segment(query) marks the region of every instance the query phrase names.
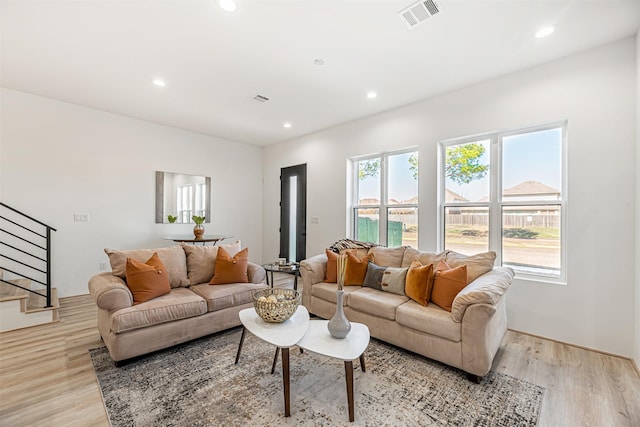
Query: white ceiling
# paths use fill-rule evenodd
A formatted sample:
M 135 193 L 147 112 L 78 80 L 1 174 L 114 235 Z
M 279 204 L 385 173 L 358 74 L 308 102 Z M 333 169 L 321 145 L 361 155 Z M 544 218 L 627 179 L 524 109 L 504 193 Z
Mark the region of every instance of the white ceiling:
M 640 25 L 640 1 L 610 1 L 438 0 L 444 11 L 409 30 L 396 14 L 412 0 L 237 0 L 238 9 L 234 14 L 219 9 L 216 0 L 200 1 L 1 0 L 1 86 L 249 144 L 266 145 L 293 138 L 574 53 L 636 34 Z M 535 39 L 533 35 L 542 25 L 556 25 L 556 32 L 544 39 Z M 264 104 L 249 99 L 258 93 L 271 98 Z M 150 82 L 155 78 L 166 79 L 167 86 L 159 89 Z M 364 97 L 368 90 L 375 90 L 379 96 L 371 101 Z M 319 57 L 326 62 L 321 67 L 313 63 Z M 294 125 L 288 130 L 281 125 L 288 121 Z

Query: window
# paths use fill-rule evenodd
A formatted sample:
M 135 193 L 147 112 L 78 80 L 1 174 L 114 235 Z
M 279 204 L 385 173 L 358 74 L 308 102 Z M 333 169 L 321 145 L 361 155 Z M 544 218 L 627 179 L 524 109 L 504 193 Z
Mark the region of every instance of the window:
M 564 220 L 566 216 L 566 158 L 565 154 L 566 122 L 519 130 L 491 134 L 442 142 L 440 177 L 440 247 L 466 254 L 472 254 L 491 250 L 497 253 L 496 264 L 512 267 L 519 275 L 561 281 L 565 281 L 565 267 Z
M 197 183 L 193 184 L 178 185 L 177 189 L 177 207 L 178 217 L 181 223 L 189 223 L 193 215 L 201 216 L 205 216 L 206 212 L 206 195 L 207 185 L 204 183 Z
M 352 235 L 354 239 L 381 244 L 389 247 L 410 246 L 417 248 L 418 240 L 418 152 L 414 150 L 381 154 L 352 160 L 352 181 L 353 185 L 352 202 Z

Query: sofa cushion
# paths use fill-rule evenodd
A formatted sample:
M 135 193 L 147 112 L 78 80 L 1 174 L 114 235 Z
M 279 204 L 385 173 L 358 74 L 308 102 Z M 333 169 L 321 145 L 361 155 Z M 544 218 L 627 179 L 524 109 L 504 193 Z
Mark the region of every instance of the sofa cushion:
M 156 252 L 144 263 L 135 260 L 131 258 L 127 259 L 125 271 L 126 277 L 126 283 L 133 296 L 133 305 L 140 304 L 170 292 L 171 288 L 167 270 Z
M 195 284 L 208 283 L 212 278 L 214 274 L 216 258 L 219 248 L 224 248 L 232 257 L 241 250 L 241 241 L 239 240 L 233 243 L 227 244 L 210 246 L 181 244 L 186 256 L 187 274 L 191 284 Z
M 366 313 L 390 320 L 395 320 L 396 312 L 396 308 L 408 300 L 406 296 L 399 295 L 391 293 L 378 291 L 371 288 L 361 288 L 349 295 L 349 302 L 348 306 L 353 309 L 361 312 Z
M 195 285 L 190 288 L 193 292 L 203 298 L 206 302 L 208 311 L 211 312 L 217 311 L 246 304 L 253 302 L 253 296 L 256 291 L 269 287 L 265 284 L 261 283 L 235 283 L 233 284 L 227 284 L 212 286 L 205 284 Z
M 334 304 L 338 303 L 336 294 L 337 290 L 337 284 L 334 284 L 322 282 L 313 285 L 311 289 L 311 295 L 318 298 Z M 351 293 L 357 291 L 361 289 L 360 287 L 344 287 L 343 306 L 347 306 L 349 301 L 349 297 Z
M 427 305 L 432 291 L 433 283 L 433 264 L 422 265 L 416 258 L 412 263 L 408 270 L 406 279 L 405 292 L 408 297 L 425 307 Z
M 119 310 L 115 312 L 111 315 L 111 330 L 116 334 L 160 324 L 202 315 L 207 312 L 207 305 L 204 299 L 188 289 L 184 288 L 174 288 L 168 294 L 155 298 L 148 302 Z
M 326 248 L 325 252 L 327 257 L 326 271 L 326 275 L 324 281 L 328 283 L 337 283 L 337 270 L 338 254 Z
M 156 252 L 169 273 L 169 280 L 172 288 L 179 287 L 187 287 L 190 283 L 187 275 L 186 258 L 185 253 L 181 246 L 177 246 L 153 249 L 119 250 L 105 248 L 104 251 L 108 256 L 111 264 L 112 274 L 126 280 L 126 262 L 127 258 L 131 258 L 141 262 L 145 262 Z
M 482 275 L 488 272 L 493 268 L 496 257 L 496 253 L 492 251 L 491 252 L 481 253 L 469 256 L 452 251 L 447 251 L 445 258 L 446 263 L 453 268 L 463 265 L 467 265 L 467 283 L 470 283 Z
M 424 252 L 418 250 L 411 247 L 406 247 L 401 266 L 404 267 L 409 267 L 414 260 L 418 259 L 422 265 L 434 264 L 433 268 L 435 272 L 436 267 L 440 261 L 444 259 L 447 252 L 436 253 Z
M 447 311 L 451 312 L 453 301 L 460 291 L 466 287 L 467 283 L 467 266 L 463 265 L 453 268 L 443 261 L 441 261 L 438 266 L 435 276 L 433 288 L 431 295 L 431 301 Z
M 401 325 L 423 332 L 457 342 L 461 341 L 461 323 L 454 322 L 449 312 L 442 309 L 434 304 L 430 304 L 426 307 L 410 300 L 396 309 L 396 322 Z
M 381 290 L 388 292 L 394 293 L 400 295 L 405 296 L 405 286 L 406 276 L 409 269 L 405 268 L 387 267 L 384 272 L 382 277 Z
M 369 254 L 359 257 L 355 252 L 347 251 L 346 266 L 344 278 L 344 286 L 355 285 L 362 286 L 366 275 L 368 262 L 371 261 L 373 256 Z
M 216 285 L 238 283 L 245 283 L 249 282 L 247 273 L 248 257 L 248 248 L 245 248 L 232 256 L 223 248 L 220 248 L 216 258 L 214 275 L 210 282 L 211 285 Z
M 390 267 L 394 267 L 398 268 L 402 266 L 402 261 L 404 256 L 405 250 L 404 246 L 392 248 L 384 247 L 380 246 L 376 246 L 369 249 L 369 254 L 373 254 L 373 262 L 380 266 Z

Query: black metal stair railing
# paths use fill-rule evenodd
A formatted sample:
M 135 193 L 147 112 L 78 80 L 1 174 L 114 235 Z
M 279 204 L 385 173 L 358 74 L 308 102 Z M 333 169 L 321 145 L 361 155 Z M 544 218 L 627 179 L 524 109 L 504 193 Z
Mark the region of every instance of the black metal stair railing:
M 9 211 L 5 212 L 0 210 L 0 243 L 8 252 L 0 253 L 0 270 L 11 273 L 19 278 L 27 279 L 46 287 L 46 307 L 52 307 L 51 276 L 51 232 L 56 229 L 21 212 L 1 202 L 0 207 Z M 7 284 L 41 296 L 40 292 L 25 287 L 1 277 L 0 281 Z M 10 268 L 6 266 L 9 264 L 16 267 Z M 38 279 L 31 276 L 38 275 Z

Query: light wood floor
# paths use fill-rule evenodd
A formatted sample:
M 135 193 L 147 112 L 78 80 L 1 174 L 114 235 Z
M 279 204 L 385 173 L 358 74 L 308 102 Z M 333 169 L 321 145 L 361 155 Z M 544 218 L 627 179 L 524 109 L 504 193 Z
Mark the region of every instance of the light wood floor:
M 90 297 L 86 295 L 60 299 L 60 322 L 0 334 L 0 426 L 109 426 L 87 350 L 102 345 L 96 328 L 97 310 Z M 496 358 L 494 370 L 546 387 L 539 426 L 561 427 L 584 426 L 609 427 L 640 427 L 640 380 L 630 361 L 515 332 L 509 331 Z

